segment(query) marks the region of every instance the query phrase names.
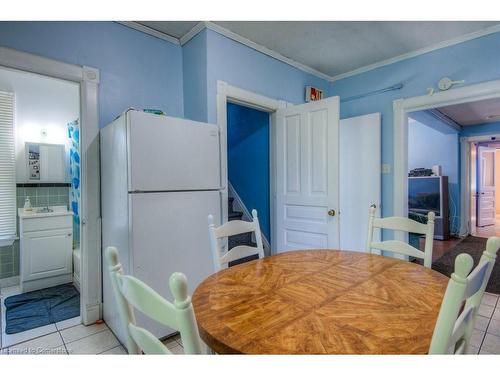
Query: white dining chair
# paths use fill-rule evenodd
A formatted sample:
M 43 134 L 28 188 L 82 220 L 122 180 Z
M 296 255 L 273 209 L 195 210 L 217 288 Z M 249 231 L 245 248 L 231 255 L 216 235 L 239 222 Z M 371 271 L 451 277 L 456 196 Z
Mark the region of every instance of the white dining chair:
M 113 289 L 120 317 L 126 336 L 126 346 L 129 354 L 138 354 L 142 352 L 146 354 L 172 354 L 161 341 L 148 331 L 136 325 L 134 308 L 161 324 L 177 330 L 180 334 L 185 354 L 201 354 L 201 343 L 191 299 L 187 292 L 187 280 L 184 274 L 177 272 L 170 276 L 169 284 L 174 300 L 173 304 L 166 300 L 155 291 L 143 282 L 135 277 L 123 274 L 123 270 L 118 258 L 118 250 L 114 247 L 109 247 L 105 250 Z
M 435 216 L 434 212 L 429 212 L 427 216 L 427 224 L 417 222 L 408 218 L 400 217 L 393 217 L 379 218 L 375 217 L 376 208 L 372 206 L 369 210 L 368 235 L 367 238 L 366 251 L 370 253 L 381 254 L 381 251 L 387 251 L 423 259 L 425 267 L 431 268 L 432 262 L 433 243 Z M 410 233 L 425 234 L 425 246 L 424 251 L 419 250 L 405 242 L 397 240 L 373 241 L 373 233 L 376 228 Z
M 219 227 L 215 227 L 213 215 L 208 215 L 208 224 L 210 243 L 214 266 L 216 272 L 223 268 L 227 268 L 229 262 L 230 262 L 254 255 L 258 255 L 259 260 L 264 257 L 263 245 L 259 222 L 256 209 L 252 209 L 252 221 L 233 220 L 226 223 Z M 244 245 L 240 245 L 225 251 L 222 241 L 230 236 L 238 235 L 244 233 L 254 233 L 256 245 L 255 247 Z
M 463 253 L 457 256 L 455 260 L 455 269 L 449 281 L 436 323 L 430 347 L 429 354 L 462 354 L 466 352 L 475 323 L 476 316 L 493 268 L 500 245 L 500 238 L 492 237 L 487 240 L 486 248 L 477 267 L 471 272 L 473 265 L 473 259 L 469 254 Z

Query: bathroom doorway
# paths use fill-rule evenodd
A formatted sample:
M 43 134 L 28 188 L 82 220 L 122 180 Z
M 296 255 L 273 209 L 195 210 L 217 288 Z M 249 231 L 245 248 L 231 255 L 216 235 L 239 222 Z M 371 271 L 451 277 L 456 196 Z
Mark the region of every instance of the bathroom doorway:
M 2 242 L 0 249 L 1 347 L 6 348 L 28 340 L 80 324 L 82 319 L 80 315 L 81 298 L 80 293 L 81 282 L 80 219 L 81 215 L 80 140 L 80 83 L 73 82 L 8 68 L 0 67 L 0 93 L 8 105 L 3 107 L 1 126 L 7 127 L 10 119 L 12 128 L 13 168 L 12 193 L 9 197 L 15 207 L 14 213 L 5 209 L 2 204 L 0 215 L 14 219 L 15 236 Z

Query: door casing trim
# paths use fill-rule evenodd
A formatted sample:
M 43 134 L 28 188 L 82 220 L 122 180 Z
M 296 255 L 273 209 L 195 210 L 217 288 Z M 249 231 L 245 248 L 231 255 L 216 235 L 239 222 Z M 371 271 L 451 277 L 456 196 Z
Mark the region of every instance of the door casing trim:
M 56 78 L 80 84 L 80 104 L 81 140 L 80 148 L 81 156 L 81 244 L 81 316 L 83 324 L 88 325 L 94 323 L 102 317 L 102 304 L 101 285 L 102 281 L 101 262 L 100 194 L 99 136 L 98 102 L 99 70 L 93 67 L 76 65 L 5 47 L 0 47 L 0 66 Z

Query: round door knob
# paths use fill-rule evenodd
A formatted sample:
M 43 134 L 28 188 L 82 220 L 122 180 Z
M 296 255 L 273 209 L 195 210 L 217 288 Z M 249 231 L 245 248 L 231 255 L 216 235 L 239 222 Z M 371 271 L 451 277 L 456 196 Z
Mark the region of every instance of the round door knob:
M 335 210 L 331 209 L 328 211 L 328 215 L 333 217 L 333 215 L 334 217 L 336 213 Z

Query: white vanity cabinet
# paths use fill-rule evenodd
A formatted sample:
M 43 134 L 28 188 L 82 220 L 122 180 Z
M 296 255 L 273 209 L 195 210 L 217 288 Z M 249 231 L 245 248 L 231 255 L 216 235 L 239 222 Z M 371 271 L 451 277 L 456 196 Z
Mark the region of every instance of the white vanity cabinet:
M 72 214 L 65 209 L 48 213 L 25 213 L 23 209 L 19 209 L 20 234 L 20 281 L 22 292 L 31 291 L 71 282 L 73 270 L 72 259 Z

